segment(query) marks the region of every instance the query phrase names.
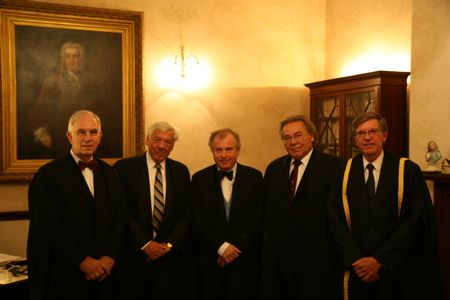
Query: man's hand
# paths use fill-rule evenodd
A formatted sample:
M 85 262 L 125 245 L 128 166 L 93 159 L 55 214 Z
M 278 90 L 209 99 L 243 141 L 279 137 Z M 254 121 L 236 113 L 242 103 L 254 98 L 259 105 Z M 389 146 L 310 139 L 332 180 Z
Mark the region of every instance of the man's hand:
M 238 248 L 231 244 L 225 249 L 225 250 L 222 255 L 218 257 L 218 261 L 217 262 L 219 267 L 221 267 L 221 268 L 228 265 L 232 262 L 237 258 L 238 258 L 241 252 Z
M 143 251 L 147 256 L 150 261 L 152 261 L 156 260 L 160 258 L 166 254 L 172 249 L 169 245 L 170 244 L 163 243 L 159 243 L 154 241 L 150 241 L 147 245 L 143 250 Z
M 102 281 L 110 274 L 115 263 L 115 260 L 112 258 L 108 256 L 102 256 L 101 258 L 100 256 L 99 262 L 100 262 L 102 267 L 105 272 L 103 276 L 99 278 L 99 281 Z
M 97 260 L 89 256 L 88 256 L 81 262 L 79 266 L 82 272 L 84 273 L 87 280 L 99 280 L 104 277 L 105 273 L 107 276 L 107 273 L 104 269 L 100 260 Z
M 362 281 L 367 283 L 369 282 L 373 282 L 379 280 L 379 273 L 378 273 L 381 268 L 381 264 L 373 257 L 364 257 L 353 263 L 352 266 L 355 272 Z
M 49 149 L 52 148 L 52 138 L 50 134 L 45 127 L 41 127 L 33 131 L 34 137 L 34 141 L 43 145 L 47 148 Z

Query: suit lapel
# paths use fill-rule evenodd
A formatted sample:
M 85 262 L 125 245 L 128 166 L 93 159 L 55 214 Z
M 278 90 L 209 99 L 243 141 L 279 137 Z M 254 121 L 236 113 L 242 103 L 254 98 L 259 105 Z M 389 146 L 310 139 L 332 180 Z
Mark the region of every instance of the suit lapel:
M 365 199 L 364 190 L 365 183 L 364 172 L 363 168 L 362 155 L 357 155 L 353 160 L 348 183 L 347 193 L 349 201 L 349 204 L 351 211 L 361 212 L 362 216 L 361 219 L 366 221 L 369 214 L 367 208 L 369 207 L 364 203 Z M 353 217 L 358 217 L 359 213 L 355 213 Z
M 211 189 L 212 201 L 214 201 L 214 205 L 221 215 L 226 220 L 225 204 L 224 203 L 225 199 L 224 199 L 221 187 L 221 184 L 219 179 L 217 175 L 217 167 L 218 166 L 215 165 L 211 166 L 209 171 L 210 173 L 208 177 L 207 175 L 208 180 L 210 180 L 209 185 Z M 232 197 L 233 199 L 233 194 Z
M 74 184 L 76 185 L 80 192 L 88 202 L 92 204 L 94 200 L 94 198 L 92 195 L 81 171 L 71 154 L 68 154 L 65 159 L 68 166 L 67 168 L 67 172 L 68 172 L 67 176 L 74 179 L 75 180 Z M 94 186 L 95 188 L 95 184 L 94 182 Z
M 291 158 L 288 156 L 286 156 L 283 161 L 282 168 L 280 171 L 280 179 L 279 177 L 280 182 L 280 186 L 282 187 L 283 198 L 290 202 L 291 201 L 289 193 L 289 182 L 290 168 Z
M 247 185 L 245 176 L 243 176 L 242 171 L 242 166 L 238 164 L 237 165 L 236 172 L 232 190 L 232 195 L 230 201 L 231 201 L 230 205 L 230 212 L 228 220 L 229 223 L 235 218 L 238 216 L 239 212 L 244 212 L 241 208 L 244 204 L 242 200 L 242 191 L 249 185 Z
M 146 157 L 146 153 L 140 157 L 140 158 L 136 167 L 137 171 L 142 179 L 138 184 L 138 199 L 141 199 L 140 204 L 143 210 L 148 217 L 147 217 L 151 225 L 152 212 L 153 208 L 151 206 L 150 189 L 149 172 Z
M 309 178 L 311 177 L 311 173 L 314 171 L 319 171 L 319 169 L 314 167 L 316 163 L 316 158 L 317 154 L 315 150 L 314 149 L 311 155 L 311 156 L 303 174 L 300 182 L 297 188 L 294 199 L 295 201 L 307 192 L 308 182 Z
M 173 177 L 173 171 L 171 167 L 171 163 L 169 159 L 166 159 L 165 168 L 166 188 L 165 200 L 165 204 L 163 218 L 164 220 L 169 212 L 170 213 L 173 203 L 173 184 L 174 186 Z
M 385 152 L 380 172 L 380 176 L 379 179 L 375 198 L 376 200 L 374 204 L 373 211 L 373 222 L 379 212 L 384 200 L 385 201 L 391 201 L 391 198 L 387 196 L 392 192 L 385 187 L 396 187 L 392 183 L 397 181 L 398 174 L 398 170 L 394 161 L 391 156 Z

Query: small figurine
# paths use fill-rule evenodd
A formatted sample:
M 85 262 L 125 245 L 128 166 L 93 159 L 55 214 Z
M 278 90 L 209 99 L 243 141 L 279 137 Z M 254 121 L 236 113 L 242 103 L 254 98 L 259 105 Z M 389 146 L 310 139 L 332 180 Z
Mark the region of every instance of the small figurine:
M 448 159 L 444 158 L 442 164 L 442 173 L 445 174 L 450 174 L 450 159 Z
M 431 172 L 433 172 L 440 171 L 438 167 L 437 166 L 437 162 L 440 160 L 442 156 L 439 150 L 437 145 L 434 141 L 430 141 L 428 144 L 428 151 L 425 155 L 425 156 L 428 166 L 424 171 Z

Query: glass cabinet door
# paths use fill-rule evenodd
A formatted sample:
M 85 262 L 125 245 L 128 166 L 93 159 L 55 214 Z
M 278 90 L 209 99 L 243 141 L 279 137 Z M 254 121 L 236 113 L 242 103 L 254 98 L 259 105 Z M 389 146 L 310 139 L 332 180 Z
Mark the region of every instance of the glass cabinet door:
M 369 91 L 361 93 L 345 95 L 345 112 L 346 110 L 345 119 L 345 141 L 346 149 L 345 153 L 347 158 L 352 157 L 359 153 L 358 147 L 356 146 L 353 133 L 352 122 L 356 116 L 364 112 L 376 112 L 375 99 L 375 91 Z
M 328 154 L 339 156 L 339 112 L 340 108 L 339 101 L 339 96 L 330 96 L 328 97 L 324 97 L 316 98 L 315 102 L 316 106 L 314 112 L 315 116 L 314 117 L 317 133 L 317 144 L 318 150 Z

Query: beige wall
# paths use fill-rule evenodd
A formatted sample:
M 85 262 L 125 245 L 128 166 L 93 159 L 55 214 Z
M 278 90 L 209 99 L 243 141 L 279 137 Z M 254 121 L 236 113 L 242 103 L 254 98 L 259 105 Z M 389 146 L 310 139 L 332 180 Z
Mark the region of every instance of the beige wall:
M 449 132 L 450 114 L 450 90 L 449 86 L 450 62 L 450 0 L 413 0 L 412 37 L 412 71 L 410 95 L 410 132 L 411 136 L 410 147 L 411 157 L 424 167 L 426 166 L 424 155 L 427 150 L 427 141 L 434 140 L 438 145 L 443 157 L 450 159 L 450 136 Z
M 391 1 L 379 0 L 370 1 L 348 0 L 326 0 L 326 57 L 325 70 L 326 78 L 331 78 L 350 75 L 379 70 L 410 71 L 411 34 L 412 0 L 395 0 Z

